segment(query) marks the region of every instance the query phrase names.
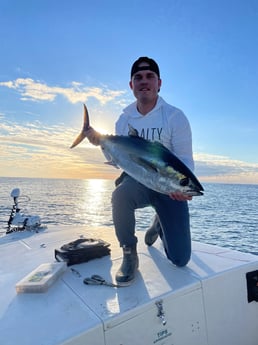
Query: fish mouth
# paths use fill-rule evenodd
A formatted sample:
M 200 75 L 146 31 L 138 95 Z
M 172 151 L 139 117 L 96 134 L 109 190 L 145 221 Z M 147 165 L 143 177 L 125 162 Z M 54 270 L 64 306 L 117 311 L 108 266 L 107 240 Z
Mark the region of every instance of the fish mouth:
M 188 188 L 183 193 L 187 195 L 188 196 L 198 196 L 203 195 L 203 193 L 202 191 L 204 190 L 202 186 L 201 185 L 197 186 L 195 184 L 191 183 L 190 179 L 187 177 L 185 177 L 180 180 L 180 186 Z
M 204 193 L 198 190 L 191 190 L 187 191 L 185 191 L 182 193 L 188 196 L 202 196 Z

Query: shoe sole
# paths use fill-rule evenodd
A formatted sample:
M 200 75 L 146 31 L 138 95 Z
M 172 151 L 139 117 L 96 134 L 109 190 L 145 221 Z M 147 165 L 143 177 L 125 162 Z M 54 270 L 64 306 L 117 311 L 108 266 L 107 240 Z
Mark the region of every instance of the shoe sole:
M 130 286 L 136 279 L 136 275 L 138 270 L 138 266 L 137 269 L 135 273 L 135 277 L 129 281 L 125 282 L 121 282 L 117 280 L 116 281 L 117 288 L 118 287 L 125 287 Z

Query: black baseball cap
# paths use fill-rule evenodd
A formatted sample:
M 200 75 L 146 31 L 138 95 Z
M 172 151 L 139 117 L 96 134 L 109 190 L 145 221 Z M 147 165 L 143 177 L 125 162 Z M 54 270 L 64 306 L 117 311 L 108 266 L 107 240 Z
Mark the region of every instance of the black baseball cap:
M 131 70 L 131 79 L 133 75 L 139 71 L 146 70 L 150 70 L 158 75 L 158 78 L 160 78 L 160 73 L 158 64 L 152 58 L 144 57 L 139 57 L 133 64 Z M 144 62 L 148 64 L 148 66 L 143 66 L 139 67 L 139 63 L 140 64 Z

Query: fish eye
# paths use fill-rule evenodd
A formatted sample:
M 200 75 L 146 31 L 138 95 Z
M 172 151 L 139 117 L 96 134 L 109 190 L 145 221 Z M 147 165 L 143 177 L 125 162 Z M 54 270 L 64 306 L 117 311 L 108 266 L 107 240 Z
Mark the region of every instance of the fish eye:
M 189 183 L 189 178 L 187 177 L 183 178 L 182 178 L 179 183 L 180 183 L 181 186 L 187 186 Z

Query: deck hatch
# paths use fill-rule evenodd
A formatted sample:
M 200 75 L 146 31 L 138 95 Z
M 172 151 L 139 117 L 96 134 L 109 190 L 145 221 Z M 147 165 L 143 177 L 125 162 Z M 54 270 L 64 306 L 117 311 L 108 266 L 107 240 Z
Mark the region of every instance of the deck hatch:
M 254 301 L 258 302 L 258 270 L 254 271 L 246 273 L 247 285 L 248 302 L 250 303 L 250 302 Z

